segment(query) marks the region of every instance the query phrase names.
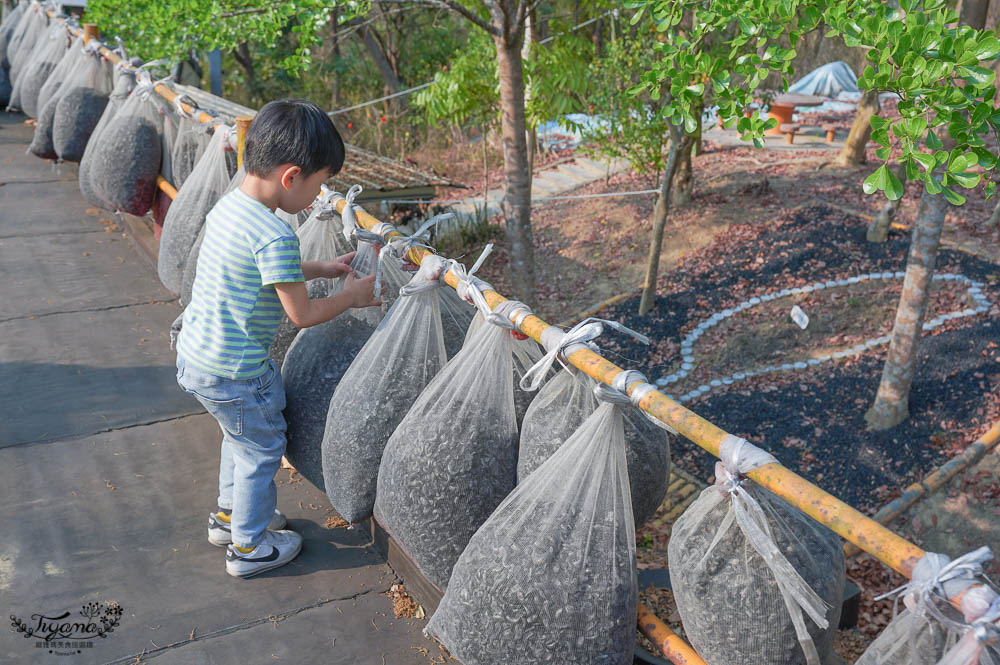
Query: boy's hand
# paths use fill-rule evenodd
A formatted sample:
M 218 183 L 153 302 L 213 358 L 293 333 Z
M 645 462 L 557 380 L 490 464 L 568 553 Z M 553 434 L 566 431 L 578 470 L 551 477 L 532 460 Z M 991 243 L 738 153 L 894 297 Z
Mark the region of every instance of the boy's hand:
M 351 295 L 352 308 L 362 308 L 381 305 L 381 300 L 374 295 L 375 274 L 362 278 L 358 278 L 353 272 L 345 279 L 344 291 Z
M 344 275 L 350 275 L 353 271 L 350 266 L 350 264 L 356 252 L 350 252 L 350 253 L 340 256 L 332 261 L 324 262 L 324 268 L 325 276 L 329 278 L 335 278 Z

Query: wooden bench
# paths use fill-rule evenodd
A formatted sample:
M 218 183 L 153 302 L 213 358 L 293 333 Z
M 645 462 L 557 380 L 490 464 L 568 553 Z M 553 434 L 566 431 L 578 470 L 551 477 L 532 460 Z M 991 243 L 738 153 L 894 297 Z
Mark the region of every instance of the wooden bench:
M 782 123 L 779 128 L 781 132 L 785 134 L 787 144 L 793 144 L 795 134 L 801 127 L 801 125 L 796 123 Z

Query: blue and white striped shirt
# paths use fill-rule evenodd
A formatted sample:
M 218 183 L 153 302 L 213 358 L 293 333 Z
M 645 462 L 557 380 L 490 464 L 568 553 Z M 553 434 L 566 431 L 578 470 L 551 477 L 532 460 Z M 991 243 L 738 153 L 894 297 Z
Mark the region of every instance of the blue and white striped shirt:
M 298 238 L 288 223 L 276 217 L 269 208 L 237 188 L 219 201 L 207 216 L 190 304 L 186 308 L 177 345 L 178 353 L 186 363 L 213 375 L 233 379 L 252 378 L 265 372 L 270 349 L 283 314 L 283 309 L 273 285 L 277 283 L 303 281 Z

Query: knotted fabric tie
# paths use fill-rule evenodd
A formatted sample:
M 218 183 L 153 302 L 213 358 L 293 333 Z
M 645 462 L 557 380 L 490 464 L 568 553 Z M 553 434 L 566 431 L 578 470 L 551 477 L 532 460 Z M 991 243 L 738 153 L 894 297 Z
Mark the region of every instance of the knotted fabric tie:
M 401 298 L 414 295 L 438 288 L 441 284 L 441 279 L 446 271 L 446 261 L 438 255 L 429 254 L 424 257 L 417 272 L 406 285 L 401 288 L 399 294 Z
M 583 346 L 593 347 L 589 343 L 598 338 L 604 331 L 604 326 L 607 325 L 618 331 L 629 335 L 648 346 L 649 338 L 634 331 L 615 321 L 590 317 L 578 323 L 567 331 L 551 326 L 543 332 L 541 341 L 547 352 L 542 358 L 526 371 L 519 384 L 521 389 L 527 391 L 537 390 L 543 383 L 556 359 L 565 366 L 567 357 Z
M 610 386 L 603 384 L 598 384 L 593 390 L 595 396 L 598 400 L 621 405 L 631 405 L 639 408 L 639 404 L 644 397 L 656 389 L 654 385 L 648 383 L 646 377 L 637 370 L 624 370 L 615 376 Z M 647 419 L 658 427 L 676 435 L 677 431 L 648 412 L 640 410 Z M 628 385 L 639 382 L 630 397 L 627 390 Z
M 757 501 L 745 488 L 745 475 L 760 467 L 777 461 L 773 456 L 743 439 L 727 434 L 720 447 L 720 461 L 716 463 L 716 486 L 731 497 L 731 509 L 720 526 L 710 548 L 728 531 L 734 519 L 749 543 L 761 557 L 772 574 L 787 608 L 808 665 L 820 665 L 821 661 L 813 640 L 806 626 L 803 612 L 809 616 L 816 625 L 823 629 L 829 627 L 826 615 L 829 606 L 805 581 L 783 555 L 774 541 L 765 513 Z
M 459 280 L 456 291 L 460 298 L 476 306 L 484 317 L 488 317 L 493 313 L 481 292 L 488 290 L 492 290 L 492 286 L 486 282 L 475 277 L 476 273 L 493 250 L 493 243 L 489 243 L 484 248 L 477 260 L 469 270 L 464 265 L 454 260 L 448 260 L 448 270 L 454 273 Z
M 1000 638 L 1000 628 L 996 623 L 1000 618 L 1000 596 L 990 588 L 985 586 L 979 586 L 967 591 L 963 596 L 961 602 L 963 613 L 968 625 L 960 640 L 943 657 L 937 665 L 996 665 L 986 648 L 990 644 L 995 644 Z

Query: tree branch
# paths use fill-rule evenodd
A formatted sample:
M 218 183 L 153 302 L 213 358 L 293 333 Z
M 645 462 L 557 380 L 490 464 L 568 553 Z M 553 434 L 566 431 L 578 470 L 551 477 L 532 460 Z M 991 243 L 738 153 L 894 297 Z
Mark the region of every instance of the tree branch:
M 391 2 L 401 4 L 420 4 L 428 7 L 443 8 L 458 14 L 477 25 L 488 33 L 494 36 L 502 36 L 502 30 L 498 27 L 488 22 L 481 18 L 464 6 L 454 0 L 379 0 L 382 2 Z

